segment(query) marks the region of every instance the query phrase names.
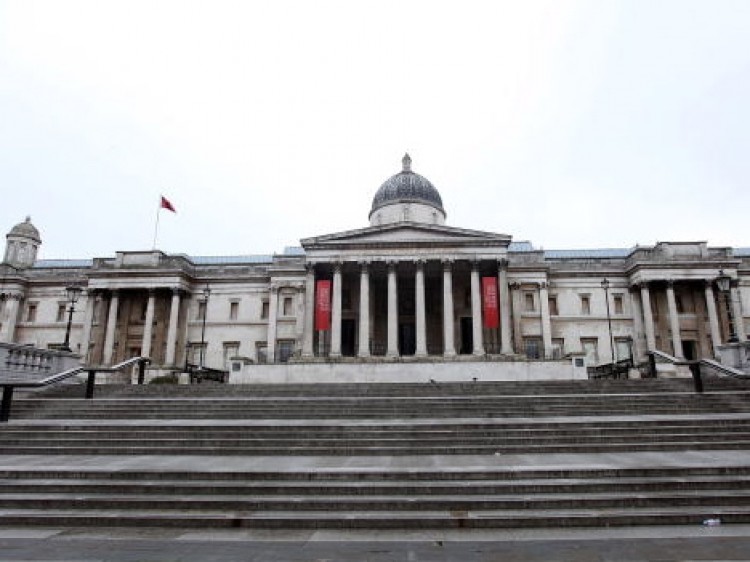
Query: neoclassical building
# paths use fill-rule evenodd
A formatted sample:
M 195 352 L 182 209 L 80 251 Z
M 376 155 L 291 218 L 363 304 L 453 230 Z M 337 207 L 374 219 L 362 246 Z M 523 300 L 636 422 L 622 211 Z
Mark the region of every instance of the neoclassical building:
M 411 170 L 411 158 L 404 156 L 401 171 L 388 179 L 374 194 L 367 227 L 303 239 L 301 245 L 273 255 L 198 257 L 154 251 L 127 251 L 91 260 L 36 259 L 42 237 L 29 218 L 9 230 L 1 274 L 0 341 L 54 348 L 64 341 L 70 307 L 65 288 L 74 285 L 83 290 L 75 305 L 69 339 L 71 349 L 89 363 L 110 364 L 135 355 L 151 356 L 154 370 L 178 370 L 189 362 L 249 375 L 264 365 L 372 365 L 408 362 L 431 365 L 455 364 L 463 368 L 472 361 L 505 363 L 557 361 L 574 353 L 585 357 L 588 366 L 632 357 L 638 363 L 652 348 L 686 359 L 716 356 L 717 348 L 730 340 L 746 341 L 750 301 L 750 248 L 711 247 L 705 242 L 666 242 L 626 249 L 544 251 L 508 235 L 448 226 L 440 193 L 427 179 Z M 718 291 L 717 277 L 730 277 L 730 291 Z

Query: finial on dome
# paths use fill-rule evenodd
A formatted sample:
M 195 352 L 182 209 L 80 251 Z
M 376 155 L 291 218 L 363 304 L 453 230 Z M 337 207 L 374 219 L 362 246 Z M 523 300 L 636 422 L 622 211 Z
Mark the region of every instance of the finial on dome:
M 31 219 L 29 215 L 27 215 L 25 219 L 26 224 L 31 222 Z
M 408 153 L 405 153 L 404 157 L 402 159 L 403 171 L 406 172 L 411 172 L 411 162 L 412 162 L 411 158 Z

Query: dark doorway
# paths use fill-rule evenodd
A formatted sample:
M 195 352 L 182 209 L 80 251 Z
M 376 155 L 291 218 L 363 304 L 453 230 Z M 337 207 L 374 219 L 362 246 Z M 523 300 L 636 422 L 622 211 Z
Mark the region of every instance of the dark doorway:
M 460 347 L 459 354 L 471 354 L 473 351 L 473 325 L 471 317 L 462 317 L 460 320 Z
M 342 319 L 341 348 L 341 352 L 343 356 L 355 356 L 356 329 L 356 319 Z
M 693 361 L 697 359 L 697 342 L 690 340 L 682 340 L 682 349 L 683 357 L 687 360 Z
M 399 340 L 399 349 L 401 355 L 414 355 L 416 348 L 416 332 L 414 323 L 400 323 L 398 332 Z

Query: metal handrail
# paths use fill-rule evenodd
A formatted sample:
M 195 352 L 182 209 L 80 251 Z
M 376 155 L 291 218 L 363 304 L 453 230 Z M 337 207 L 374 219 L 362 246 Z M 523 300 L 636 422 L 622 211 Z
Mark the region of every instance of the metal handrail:
M 711 359 L 687 360 L 682 360 L 663 352 L 655 350 L 648 351 L 650 369 L 653 377 L 656 378 L 656 359 L 657 357 L 677 366 L 688 366 L 694 381 L 695 389 L 697 393 L 703 393 L 703 384 L 701 370 L 701 364 L 717 370 L 720 374 L 724 374 L 735 378 L 750 379 L 750 375 L 748 375 L 742 371 L 721 364 Z
M 0 382 L 3 389 L 2 401 L 0 405 L 0 422 L 5 422 L 9 420 L 14 388 L 39 388 L 51 385 L 76 375 L 84 371 L 88 373 L 85 398 L 89 399 L 93 398 L 94 392 L 95 377 L 97 373 L 115 372 L 121 369 L 135 364 L 139 364 L 138 384 L 143 384 L 145 376 L 145 366 L 151 362 L 150 358 L 142 357 L 134 357 L 117 364 L 108 367 L 100 366 L 81 366 L 72 368 L 36 381 Z

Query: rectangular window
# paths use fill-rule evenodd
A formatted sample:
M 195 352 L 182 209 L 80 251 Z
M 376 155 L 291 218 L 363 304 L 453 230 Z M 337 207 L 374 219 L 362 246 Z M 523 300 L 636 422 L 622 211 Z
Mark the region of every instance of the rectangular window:
M 27 307 L 26 322 L 36 322 L 37 310 L 38 304 L 34 302 L 35 303 L 28 303 Z
M 58 306 L 56 318 L 56 322 L 65 322 L 66 305 L 65 303 L 59 303 Z
M 633 358 L 632 357 L 632 341 L 628 338 L 615 338 L 615 361 L 621 361 Z
M 524 292 L 524 308 L 525 312 L 533 312 L 536 310 L 535 305 L 534 292 Z
M 197 316 L 197 320 L 201 321 L 205 319 L 206 317 L 206 303 L 204 302 L 200 302 L 198 303 Z
M 256 342 L 256 362 L 259 364 L 263 364 L 267 363 L 267 342 Z
M 541 349 L 542 345 L 541 338 L 535 337 L 527 337 L 523 339 L 525 354 L 528 359 L 541 359 Z
M 586 364 L 590 366 L 598 364 L 598 338 L 581 338 L 581 347 L 586 357 Z
M 280 340 L 278 343 L 277 357 L 277 361 L 282 363 L 286 363 L 293 356 L 294 350 L 294 340 Z
M 261 319 L 268 319 L 269 315 L 270 308 L 269 301 L 265 300 L 263 300 L 261 306 Z
M 619 314 L 617 315 L 623 314 L 623 296 L 618 294 L 614 294 L 616 295 L 613 295 L 614 309 L 614 314 Z
M 223 364 L 225 369 L 231 370 L 231 358 L 239 356 L 239 342 L 223 342 Z
M 203 358 L 203 365 L 206 366 L 206 360 L 207 344 L 198 342 L 189 344 L 190 354 L 190 362 L 195 365 L 200 365 L 201 361 L 201 354 Z
M 292 311 L 293 299 L 290 297 L 285 297 L 283 300 L 283 315 L 286 316 L 290 316 L 292 315 Z
M 581 315 L 591 315 L 590 300 L 590 295 L 580 295 L 581 303 Z
M 555 316 L 559 315 L 558 308 L 557 300 L 557 296 L 551 295 L 548 300 L 549 304 L 549 313 L 551 316 Z
M 553 359 L 561 359 L 564 355 L 564 338 L 552 338 L 552 347 L 551 354 Z
M 232 301 L 231 303 L 230 301 L 229 318 L 231 320 L 237 320 L 238 318 L 239 306 L 239 302 L 237 301 Z

